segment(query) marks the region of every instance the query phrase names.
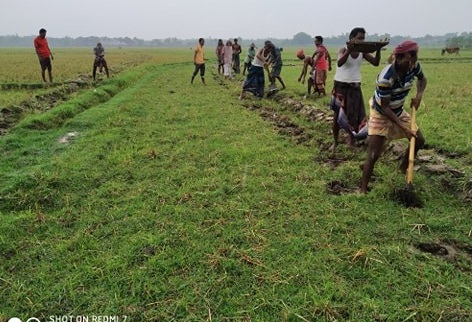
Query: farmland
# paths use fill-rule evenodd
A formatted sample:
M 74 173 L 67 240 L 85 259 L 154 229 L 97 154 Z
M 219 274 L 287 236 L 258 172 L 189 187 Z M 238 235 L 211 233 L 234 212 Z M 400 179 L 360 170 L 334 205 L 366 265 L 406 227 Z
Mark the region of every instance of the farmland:
M 425 204 L 424 208 L 406 208 L 391 198 L 392 190 L 405 186 L 405 179 L 397 170 L 398 151 L 388 150 L 376 166 L 370 194 L 362 196 L 352 193 L 360 179 L 359 165 L 365 159 L 365 147 L 352 151 L 342 143 L 335 154 L 327 151 L 331 143 L 329 97 L 301 99 L 307 89 L 296 81 L 302 68 L 293 48 L 284 48 L 282 76 L 288 87 L 271 99 L 238 99 L 243 77 L 225 81 L 216 71 L 212 48 L 207 48 L 207 85 L 189 83 L 193 68 L 190 49 L 108 49 L 105 54 L 113 76 L 90 82 L 92 56 L 89 49 L 57 49 L 53 63 L 55 85 L 41 85 L 39 66 L 32 50 L 0 49 L 0 104 L 5 128 L 0 140 L 1 165 L 0 202 L 0 322 L 15 316 L 25 319 L 32 316 L 45 320 L 52 316 L 126 316 L 128 321 L 467 321 L 472 319 L 472 291 L 470 287 L 472 252 L 471 192 L 472 188 L 470 109 L 472 105 L 472 52 L 465 51 L 459 56 L 440 56 L 440 49 L 420 51 L 420 59 L 429 82 L 417 120 L 427 140 L 427 148 L 420 153 L 414 184 Z M 362 70 L 365 101 L 372 95 L 375 78 L 381 67 L 365 65 Z M 329 73 L 329 90 L 334 71 Z

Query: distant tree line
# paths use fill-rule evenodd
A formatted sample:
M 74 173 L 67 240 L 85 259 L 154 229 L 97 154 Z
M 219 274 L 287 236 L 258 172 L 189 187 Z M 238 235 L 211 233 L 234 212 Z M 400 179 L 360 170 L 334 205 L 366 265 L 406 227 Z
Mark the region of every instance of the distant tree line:
M 115 38 L 91 36 L 89 37 L 79 37 L 75 38 L 69 37 L 60 38 L 48 37 L 49 45 L 56 48 L 63 47 L 94 47 L 98 41 L 107 47 L 193 47 L 198 39 L 179 39 L 174 37 L 162 39 L 145 40 L 137 38 L 121 37 Z M 428 35 L 414 39 L 418 42 L 420 46 L 431 47 L 459 46 L 463 48 L 468 48 L 472 47 L 472 33 L 468 33 L 464 32 L 459 35 L 458 33 L 449 33 L 442 36 L 436 36 Z M 290 39 L 277 39 L 273 38 L 263 39 L 244 39 L 240 37 L 236 37 L 243 46 L 248 46 L 252 41 L 258 45 L 262 44 L 266 40 L 270 40 L 279 47 L 302 46 L 306 46 L 313 45 L 313 39 L 315 35 L 310 35 L 304 32 L 299 32 Z M 33 39 L 37 36 L 28 36 L 8 35 L 6 36 L 0 36 L 0 47 L 32 47 Z M 404 36 L 392 36 L 388 34 L 368 34 L 366 40 L 371 41 L 375 41 L 388 38 L 393 46 L 412 37 Z M 343 46 L 349 37 L 348 32 L 337 36 L 323 36 L 325 46 Z M 207 37 L 205 40 L 207 46 L 215 48 L 219 38 Z
M 453 37 L 447 40 L 446 46 L 449 47 L 471 48 L 472 48 L 472 32 L 467 33 L 465 32 Z

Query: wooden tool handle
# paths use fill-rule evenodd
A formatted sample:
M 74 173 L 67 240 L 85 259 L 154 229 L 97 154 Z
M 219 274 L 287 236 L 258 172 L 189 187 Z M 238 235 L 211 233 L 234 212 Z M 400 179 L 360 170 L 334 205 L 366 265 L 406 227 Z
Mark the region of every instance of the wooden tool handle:
M 407 184 L 411 184 L 413 180 L 413 173 L 414 163 L 415 153 L 416 137 L 412 136 L 410 140 L 409 155 L 408 163 L 407 176 Z M 416 107 L 412 106 L 411 123 L 411 130 L 413 131 L 415 130 L 416 118 Z

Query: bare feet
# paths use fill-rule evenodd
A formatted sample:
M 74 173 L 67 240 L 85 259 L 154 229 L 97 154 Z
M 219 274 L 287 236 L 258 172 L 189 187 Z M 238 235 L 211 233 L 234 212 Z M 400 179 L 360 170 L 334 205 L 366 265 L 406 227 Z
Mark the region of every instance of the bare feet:
M 363 195 L 367 194 L 368 190 L 368 189 L 359 188 L 356 192 L 358 193 L 356 194 Z

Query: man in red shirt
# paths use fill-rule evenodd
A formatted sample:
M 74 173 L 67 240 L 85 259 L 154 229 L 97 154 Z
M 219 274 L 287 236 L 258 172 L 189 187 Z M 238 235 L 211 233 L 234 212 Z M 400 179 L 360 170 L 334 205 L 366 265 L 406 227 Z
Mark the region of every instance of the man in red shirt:
M 42 78 L 45 83 L 46 81 L 45 74 L 45 70 L 48 70 L 49 81 L 52 83 L 52 66 L 51 62 L 54 58 L 51 52 L 47 42 L 46 35 L 47 31 L 42 27 L 39 31 L 39 35 L 34 40 L 34 46 L 40 63 L 42 74 Z
M 322 94 L 326 95 L 325 89 L 325 85 L 327 77 L 327 70 L 331 71 L 331 58 L 327 49 L 323 44 L 323 36 L 315 36 L 315 42 L 316 50 L 312 57 L 313 63 L 314 81 L 315 93 L 318 93 L 318 96 Z

